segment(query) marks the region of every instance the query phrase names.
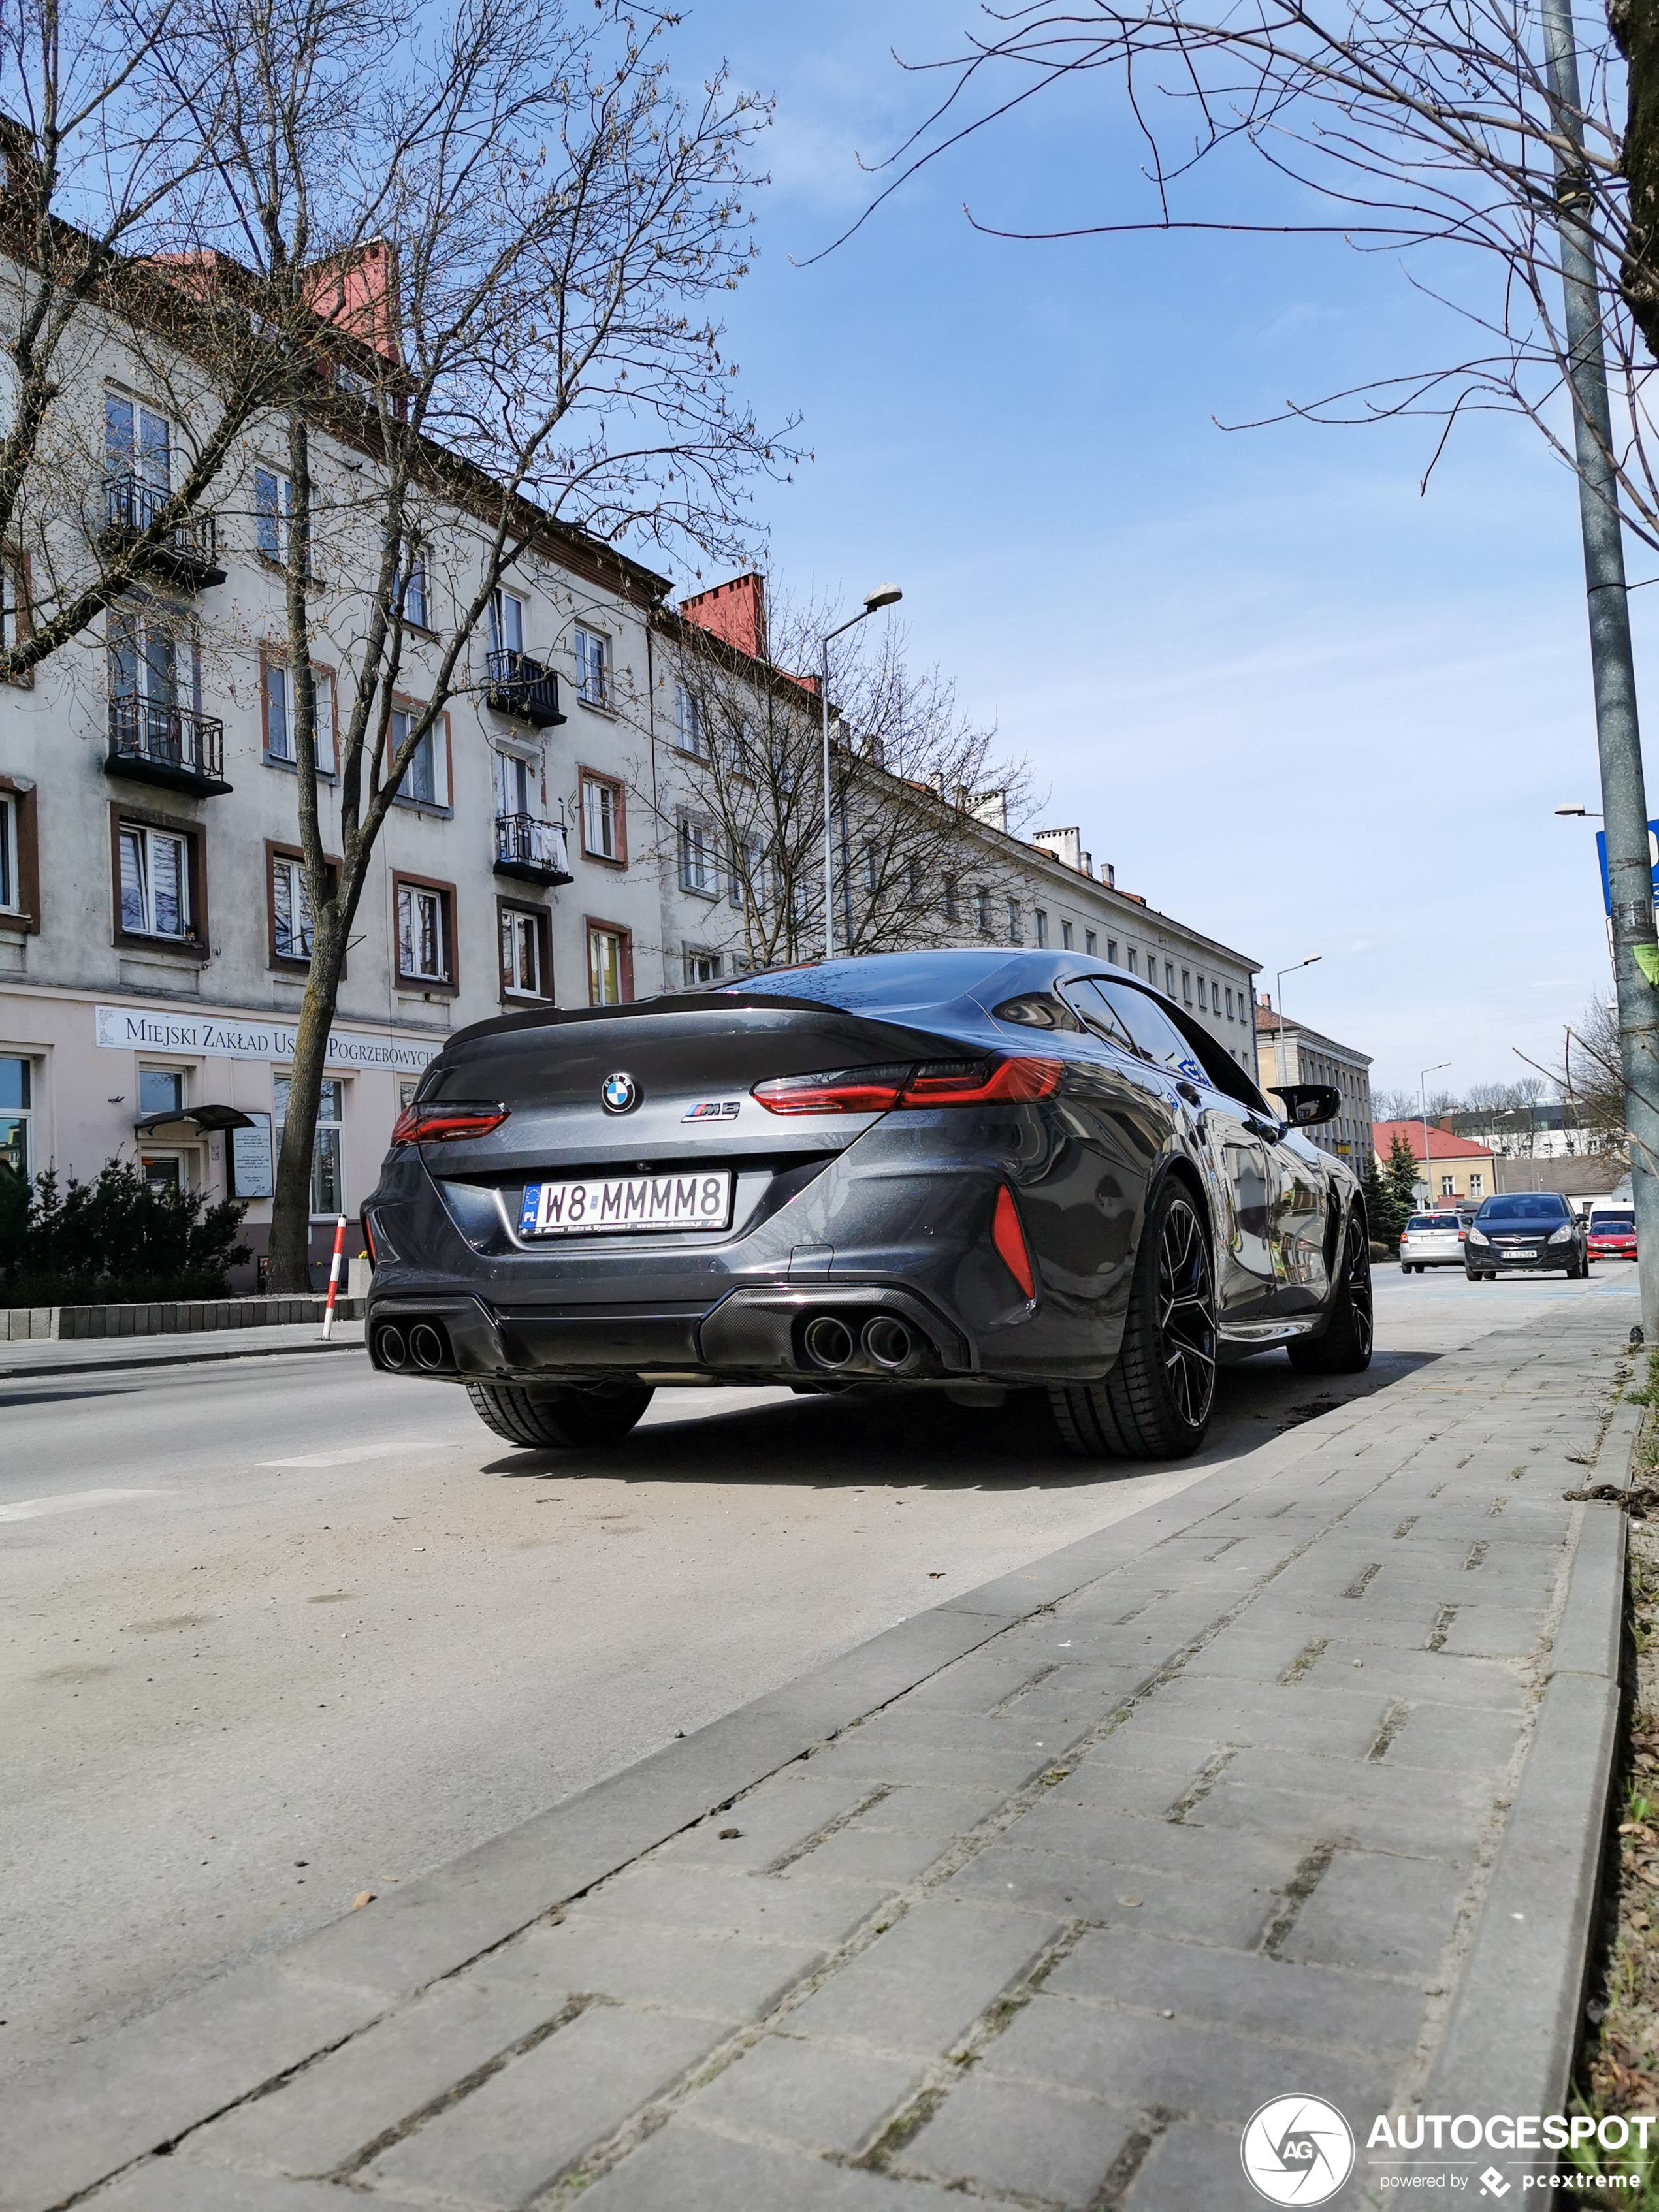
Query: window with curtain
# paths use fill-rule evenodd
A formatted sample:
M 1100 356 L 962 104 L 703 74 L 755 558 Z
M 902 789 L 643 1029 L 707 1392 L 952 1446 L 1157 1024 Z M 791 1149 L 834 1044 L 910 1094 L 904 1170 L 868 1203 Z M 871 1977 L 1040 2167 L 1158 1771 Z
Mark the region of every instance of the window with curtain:
M 590 927 L 588 934 L 590 972 L 590 1003 L 597 1006 L 623 1004 L 624 940 L 622 933 L 601 927 Z
M 118 830 L 121 925 L 125 933 L 179 939 L 188 935 L 190 921 L 187 845 L 185 837 L 141 825 L 123 823 Z
M 313 949 L 313 916 L 304 863 L 295 857 L 273 855 L 271 884 L 274 949 L 277 958 L 309 962 Z

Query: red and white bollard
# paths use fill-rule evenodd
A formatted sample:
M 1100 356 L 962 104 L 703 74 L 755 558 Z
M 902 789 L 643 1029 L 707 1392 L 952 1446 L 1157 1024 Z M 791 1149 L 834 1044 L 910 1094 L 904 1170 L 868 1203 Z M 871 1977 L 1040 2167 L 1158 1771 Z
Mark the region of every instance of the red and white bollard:
M 343 1240 L 347 1224 L 346 1217 L 341 1214 L 337 1218 L 337 1227 L 322 1332 L 323 1341 L 329 1339 L 333 1323 L 341 1267 Z

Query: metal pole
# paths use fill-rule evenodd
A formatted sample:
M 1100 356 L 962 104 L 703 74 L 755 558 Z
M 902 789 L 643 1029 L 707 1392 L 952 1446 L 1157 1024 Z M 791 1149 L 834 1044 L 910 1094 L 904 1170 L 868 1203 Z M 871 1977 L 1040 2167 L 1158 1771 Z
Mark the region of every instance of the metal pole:
M 1425 1151 L 1425 1182 L 1427 1193 L 1425 1206 L 1427 1210 L 1433 1211 L 1435 1200 L 1430 1163 L 1430 1151 L 1426 1109 L 1425 1073 L 1419 1078 L 1419 1097 L 1422 1130 Z
M 831 776 L 829 695 L 829 635 L 824 636 L 821 645 L 821 685 L 823 748 L 824 908 L 825 962 L 834 958 Z
M 1583 118 L 1571 0 L 1543 0 L 1542 20 L 1553 117 L 1559 142 L 1555 159 L 1569 380 L 1571 388 L 1611 915 L 1613 959 L 1637 1234 L 1643 1328 L 1649 1344 L 1659 1343 L 1659 1038 L 1655 994 L 1637 965 L 1636 947 L 1654 945 L 1656 933 L 1644 783 L 1596 268 L 1582 204 L 1588 197 L 1583 155 Z

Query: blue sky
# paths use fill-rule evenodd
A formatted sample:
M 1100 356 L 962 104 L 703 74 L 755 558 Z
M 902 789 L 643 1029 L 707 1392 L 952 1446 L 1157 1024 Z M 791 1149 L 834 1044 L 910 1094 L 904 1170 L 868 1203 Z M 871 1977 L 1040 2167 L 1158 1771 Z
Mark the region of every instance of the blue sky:
M 1574 485 L 1526 424 L 1488 416 L 1462 428 L 1420 497 L 1432 428 L 1218 429 L 1372 375 L 1456 357 L 1468 333 L 1409 285 L 1397 262 L 1324 240 L 1176 235 L 1021 245 L 976 234 L 961 210 L 1013 228 L 1147 211 L 1133 148 L 1109 103 L 1043 100 L 912 182 L 835 254 L 801 268 L 861 207 L 870 188 L 855 156 L 883 155 L 920 112 L 927 87 L 893 62 L 947 52 L 972 17 L 970 0 L 844 1 L 836 10 L 702 0 L 677 40 L 687 69 L 726 58 L 738 81 L 776 95 L 756 272 L 730 311 L 731 348 L 763 421 L 798 410 L 815 459 L 761 500 L 779 582 L 856 598 L 889 576 L 902 583 L 911 654 L 953 677 L 963 704 L 1031 759 L 1046 823 L 1076 823 L 1121 884 L 1274 969 L 1318 951 L 1322 963 L 1289 982 L 1288 1009 L 1374 1056 L 1374 1085 L 1415 1087 L 1419 1067 L 1445 1059 L 1452 1087 L 1527 1073 L 1514 1048 L 1553 1064 L 1563 1024 L 1611 990 L 1591 826 L 1557 820 L 1556 803 L 1599 805 Z M 1261 181 L 1242 168 L 1212 188 L 1249 207 Z M 1636 595 L 1638 647 L 1652 643 L 1659 591 Z

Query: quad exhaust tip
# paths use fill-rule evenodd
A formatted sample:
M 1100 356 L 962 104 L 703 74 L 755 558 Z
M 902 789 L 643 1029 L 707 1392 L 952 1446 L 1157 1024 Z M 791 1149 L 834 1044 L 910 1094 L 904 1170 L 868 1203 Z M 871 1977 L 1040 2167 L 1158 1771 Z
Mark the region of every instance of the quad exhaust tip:
M 395 1371 L 404 1369 L 408 1357 L 408 1348 L 402 1331 L 395 1326 L 387 1325 L 381 1328 L 377 1334 L 376 1346 L 380 1363 L 387 1369 Z
M 911 1333 L 903 1322 L 890 1316 L 878 1316 L 866 1322 L 862 1332 L 862 1347 L 867 1358 L 876 1365 L 886 1370 L 896 1370 L 909 1361 L 914 1347 Z
M 410 1353 L 420 1367 L 428 1371 L 435 1370 L 448 1364 L 447 1347 L 442 1333 L 430 1322 L 420 1322 L 410 1330 L 408 1341 Z
M 819 1315 L 808 1322 L 804 1336 L 804 1346 L 810 1361 L 820 1369 L 835 1370 L 843 1367 L 852 1359 L 855 1347 L 852 1333 L 842 1321 L 831 1315 Z

